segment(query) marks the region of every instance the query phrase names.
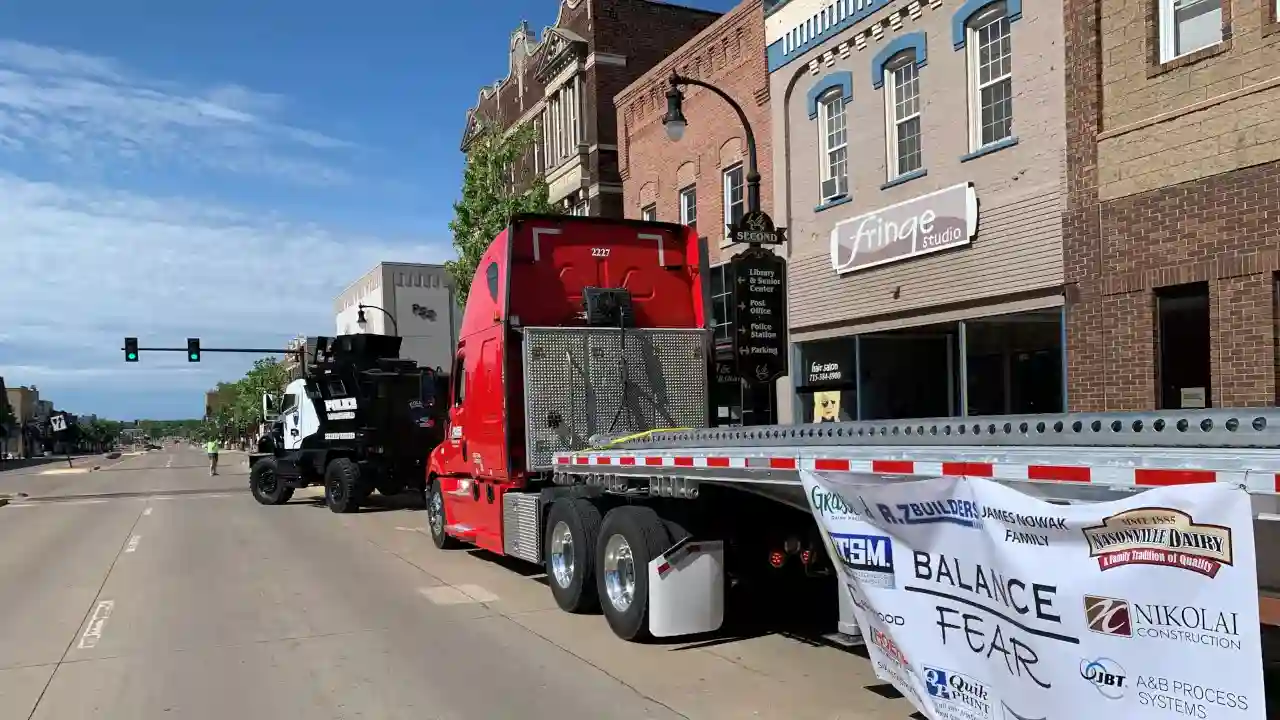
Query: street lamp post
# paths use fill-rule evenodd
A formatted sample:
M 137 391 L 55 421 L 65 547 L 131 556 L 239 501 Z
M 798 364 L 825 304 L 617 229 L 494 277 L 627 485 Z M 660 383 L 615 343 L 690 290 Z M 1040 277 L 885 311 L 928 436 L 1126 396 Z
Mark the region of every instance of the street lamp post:
M 359 304 L 358 307 L 357 324 L 362 330 L 366 330 L 367 322 L 364 310 L 368 309 L 377 310 L 383 313 L 387 319 L 391 322 L 393 334 L 398 337 L 398 325 L 394 317 L 386 310 L 380 307 L 371 305 Z
M 723 99 L 736 113 L 744 129 L 747 148 L 747 162 L 745 179 L 746 187 L 746 212 L 760 212 L 760 175 L 757 168 L 757 150 L 753 129 L 742 107 L 729 95 L 720 89 L 708 83 L 696 79 L 683 76 L 673 71 L 669 78 L 669 88 L 666 94 L 668 105 L 667 112 L 663 119 L 664 126 L 669 139 L 678 143 L 683 137 L 687 124 L 682 108 L 683 98 L 682 85 L 691 85 L 705 88 Z
M 764 218 L 768 228 L 753 228 L 771 233 L 775 230 L 772 223 L 762 211 L 760 200 L 760 177 L 757 164 L 757 149 L 753 129 L 743 109 L 730 95 L 709 83 L 680 75 L 673 70 L 669 78 L 669 88 L 666 94 L 668 105 L 663 121 L 667 136 L 672 142 L 679 142 L 683 137 L 688 124 L 683 111 L 683 93 L 680 86 L 690 85 L 704 88 L 723 99 L 736 113 L 744 130 L 747 153 L 745 181 L 746 187 L 745 217 Z M 742 355 L 738 358 L 739 376 L 739 399 L 744 426 L 776 423 L 777 392 L 774 382 L 750 382 L 742 371 Z M 750 247 L 743 257 L 774 257 L 762 249 L 758 243 L 749 241 Z M 732 217 L 730 224 L 737 227 L 741 219 Z M 740 230 L 731 228 L 735 234 Z M 734 343 L 736 348 L 741 339 Z

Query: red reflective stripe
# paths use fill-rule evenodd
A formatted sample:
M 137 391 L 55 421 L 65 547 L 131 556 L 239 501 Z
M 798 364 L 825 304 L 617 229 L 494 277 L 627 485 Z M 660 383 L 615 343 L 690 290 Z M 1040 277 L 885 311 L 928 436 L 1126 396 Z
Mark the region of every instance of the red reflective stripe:
M 570 458 L 567 456 L 557 456 L 556 461 L 557 464 L 567 464 L 570 462 Z
M 1280 493 L 1280 473 L 1276 473 L 1274 478 L 1274 482 L 1273 489 L 1275 492 Z
M 1039 481 L 1055 481 L 1089 483 L 1091 479 L 1091 471 L 1089 467 L 1073 466 L 1029 465 L 1027 471 L 1028 480 Z
M 1172 470 L 1139 469 L 1135 471 L 1135 483 L 1140 486 L 1166 486 L 1186 484 L 1199 484 L 1216 482 L 1216 472 L 1201 470 Z
M 692 467 L 694 464 L 694 459 L 691 457 L 674 457 L 674 465 L 681 467 Z
M 603 465 L 607 465 L 611 464 L 611 458 L 606 456 L 596 457 L 596 464 Z
M 886 460 L 873 460 L 871 463 L 872 472 L 890 474 L 914 474 L 914 461 Z
M 708 467 L 719 467 L 721 468 L 730 466 L 730 459 L 721 457 L 709 457 L 706 461 Z
M 637 460 L 633 457 L 622 457 L 618 459 L 620 465 L 635 465 Z
M 664 562 L 659 566 L 657 570 L 660 575 L 662 575 L 666 573 L 670 570 L 671 566 L 669 563 Z
M 850 461 L 842 459 L 829 459 L 821 458 L 815 460 L 815 470 L 820 471 L 848 471 L 850 468 Z
M 589 458 L 585 457 L 578 457 L 574 459 L 576 464 L 586 464 L 589 462 Z
M 649 456 L 645 458 L 645 466 L 661 466 L 663 463 L 663 458 L 659 457 Z
M 957 476 L 994 477 L 994 468 L 992 463 L 962 462 L 944 462 L 942 465 L 942 475 L 948 475 Z
M 795 458 L 768 458 L 768 465 L 770 469 L 785 470 L 792 470 L 796 469 L 796 462 Z

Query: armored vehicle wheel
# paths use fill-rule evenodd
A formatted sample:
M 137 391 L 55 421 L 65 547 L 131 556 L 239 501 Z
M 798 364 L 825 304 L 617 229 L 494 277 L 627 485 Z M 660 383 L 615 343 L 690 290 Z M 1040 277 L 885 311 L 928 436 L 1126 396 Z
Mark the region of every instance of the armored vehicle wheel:
M 358 510 L 360 502 L 368 494 L 362 492 L 360 470 L 356 462 L 348 458 L 337 458 L 329 463 L 325 471 L 325 492 L 326 504 L 333 513 L 350 513 Z
M 250 486 L 251 492 L 256 501 L 264 505 L 278 505 L 289 502 L 295 490 L 280 480 L 276 472 L 276 459 L 272 457 L 265 457 L 257 460 L 252 466 L 250 472 Z

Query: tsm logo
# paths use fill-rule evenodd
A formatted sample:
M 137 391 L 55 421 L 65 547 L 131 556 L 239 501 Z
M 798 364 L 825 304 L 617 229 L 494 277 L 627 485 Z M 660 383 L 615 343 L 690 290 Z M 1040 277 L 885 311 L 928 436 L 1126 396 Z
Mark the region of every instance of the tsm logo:
M 1132 624 L 1130 604 L 1126 601 L 1118 599 L 1089 595 L 1084 595 L 1084 607 L 1087 627 L 1090 631 L 1101 634 L 1113 636 L 1132 637 Z

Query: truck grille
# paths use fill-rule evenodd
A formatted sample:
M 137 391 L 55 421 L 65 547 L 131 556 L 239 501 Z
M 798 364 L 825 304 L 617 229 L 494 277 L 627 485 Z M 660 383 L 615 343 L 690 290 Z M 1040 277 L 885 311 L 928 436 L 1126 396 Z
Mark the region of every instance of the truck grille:
M 630 329 L 592 328 L 526 328 L 523 339 L 525 398 L 526 449 L 530 470 L 550 469 L 556 454 L 588 448 L 592 435 L 628 433 L 654 429 L 706 427 L 708 419 L 707 372 L 707 332 L 695 329 Z

